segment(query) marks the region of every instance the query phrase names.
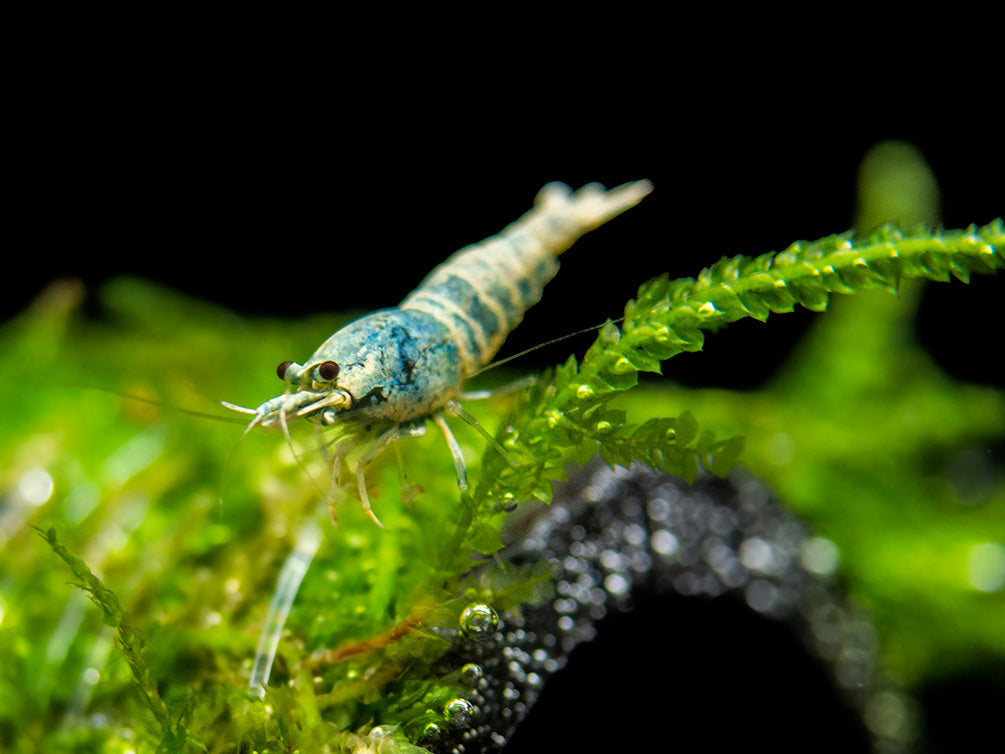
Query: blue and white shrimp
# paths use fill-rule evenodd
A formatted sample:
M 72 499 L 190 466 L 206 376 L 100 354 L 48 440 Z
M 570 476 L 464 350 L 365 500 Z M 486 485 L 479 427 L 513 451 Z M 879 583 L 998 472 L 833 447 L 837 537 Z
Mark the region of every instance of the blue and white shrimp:
M 583 235 L 640 202 L 653 188 L 648 181 L 636 181 L 608 191 L 598 184 L 590 184 L 574 192 L 560 182 L 547 185 L 538 193 L 534 208 L 495 236 L 459 250 L 431 272 L 398 307 L 377 311 L 353 322 L 330 336 L 303 365 L 286 361 L 276 370 L 287 386 L 285 392 L 254 409 L 223 403 L 228 408 L 254 416 L 247 428 L 280 426 L 289 439 L 288 422 L 302 418 L 324 427 L 347 423 L 382 423 L 389 428 L 378 435 L 373 447 L 360 458 L 356 471 L 359 493 L 366 512 L 380 525 L 370 506 L 364 478 L 365 467 L 391 442 L 424 433 L 424 419 L 431 418 L 443 432 L 453 455 L 460 489 L 467 489 L 464 459 L 442 416 L 445 412 L 472 421 L 456 402 L 465 380 L 487 365 L 530 307 L 540 301 L 544 286 L 558 273 L 558 257 Z

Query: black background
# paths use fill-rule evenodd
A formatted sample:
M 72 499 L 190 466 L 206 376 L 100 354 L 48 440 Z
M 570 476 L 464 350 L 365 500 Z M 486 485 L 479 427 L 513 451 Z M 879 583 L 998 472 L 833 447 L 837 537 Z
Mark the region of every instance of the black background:
M 818 238 L 853 226 L 857 166 L 869 148 L 882 139 L 899 138 L 919 146 L 941 184 L 945 227 L 983 224 L 1002 213 L 1001 137 L 994 121 L 922 116 L 932 101 L 988 97 L 979 82 L 944 85 L 924 79 L 908 92 L 883 88 L 884 108 L 860 100 L 856 82 L 831 79 L 812 87 L 765 77 L 691 81 L 657 58 L 622 80 L 612 62 L 594 64 L 607 74 L 595 82 L 589 65 L 564 63 L 561 86 L 552 86 L 547 72 L 527 72 L 524 79 L 445 80 L 423 69 L 366 85 L 342 75 L 295 77 L 296 71 L 221 59 L 144 59 L 134 67 L 97 52 L 74 65 L 49 69 L 43 86 L 27 87 L 12 141 L 11 239 L 3 289 L 4 316 L 18 311 L 53 277 L 80 277 L 92 291 L 115 274 L 141 275 L 243 313 L 289 316 L 395 305 L 448 253 L 497 231 L 528 209 L 538 188 L 552 179 L 578 186 L 595 179 L 609 186 L 640 178 L 653 180 L 656 191 L 638 207 L 587 237 L 563 258 L 562 271 L 510 341 L 504 355 L 616 316 L 641 282 L 661 273 L 692 275 L 723 255 L 779 250 L 794 240 Z M 987 326 L 1003 291 L 1001 277 L 932 287 L 921 319 L 924 338 L 947 367 L 970 379 L 1001 384 L 1000 370 L 990 364 Z M 671 374 L 686 383 L 753 387 L 767 376 L 813 316 L 799 312 L 772 318 L 769 326 L 744 321 L 711 338 L 704 354 L 676 358 Z M 530 356 L 529 364 L 549 364 L 578 346 Z

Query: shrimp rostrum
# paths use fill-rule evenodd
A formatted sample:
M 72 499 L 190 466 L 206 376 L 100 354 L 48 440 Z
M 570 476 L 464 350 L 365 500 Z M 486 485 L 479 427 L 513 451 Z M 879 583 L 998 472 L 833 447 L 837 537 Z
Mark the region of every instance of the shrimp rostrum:
M 379 525 L 370 507 L 364 476 L 365 466 L 393 441 L 423 434 L 425 419 L 431 418 L 443 432 L 453 455 L 460 489 L 467 489 L 464 459 L 442 415 L 447 412 L 473 423 L 456 402 L 465 380 L 487 365 L 529 308 L 540 300 L 544 287 L 558 272 L 558 256 L 584 234 L 638 203 L 653 188 L 648 181 L 637 181 L 609 190 L 593 183 L 573 192 L 560 182 L 547 185 L 537 196 L 534 208 L 502 231 L 480 243 L 463 248 L 433 270 L 398 307 L 377 311 L 354 321 L 328 338 L 305 363 L 281 362 L 276 373 L 287 384 L 284 393 L 253 409 L 223 403 L 228 408 L 254 416 L 248 427 L 281 427 L 289 442 L 288 423 L 302 418 L 324 427 L 353 423 L 386 427 L 359 460 L 356 469 L 358 491 L 367 513 Z M 342 463 L 337 451 L 332 464 Z

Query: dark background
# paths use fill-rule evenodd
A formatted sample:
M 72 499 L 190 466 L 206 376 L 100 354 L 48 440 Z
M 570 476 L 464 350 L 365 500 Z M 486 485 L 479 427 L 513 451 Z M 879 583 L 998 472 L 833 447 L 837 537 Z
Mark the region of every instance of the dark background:
M 795 240 L 818 238 L 853 226 L 857 167 L 870 146 L 888 137 L 910 141 L 921 150 L 941 184 L 945 227 L 985 224 L 1003 211 L 1001 139 L 994 119 L 927 117 L 914 101 L 987 96 L 978 83 L 955 83 L 953 91 L 926 79 L 909 92 L 887 89 L 882 110 L 861 101 L 853 81 L 829 80 L 813 88 L 772 78 L 693 81 L 656 60 L 637 77 L 599 79 L 563 69 L 565 87 L 551 86 L 545 74 L 462 83 L 423 70 L 363 86 L 348 74 L 297 78 L 297 71 L 174 57 L 129 64 L 97 52 L 70 65 L 49 70 L 44 85 L 31 87 L 14 123 L 10 259 L 2 296 L 5 317 L 22 309 L 49 279 L 65 276 L 81 278 L 92 292 L 112 275 L 141 275 L 249 315 L 289 316 L 395 305 L 450 252 L 495 232 L 530 208 L 535 192 L 547 181 L 618 183 L 648 177 L 657 189 L 640 206 L 588 236 L 563 258 L 562 271 L 507 345 L 506 354 L 617 316 L 640 283 L 660 273 L 691 276 L 723 255 L 779 250 Z M 941 361 L 963 377 L 1001 384 L 1000 370 L 990 365 L 986 323 L 995 319 L 1004 284 L 1000 278 L 932 287 L 921 322 Z M 675 358 L 671 375 L 687 383 L 753 387 L 767 376 L 813 315 L 799 313 L 771 318 L 770 326 L 744 321 L 711 338 L 705 353 Z M 529 356 L 528 365 L 549 364 L 590 343 L 587 339 Z
M 987 83 L 973 78 L 875 78 L 877 100 L 866 98 L 861 77 L 801 78 L 797 59 L 779 76 L 750 71 L 741 59 L 724 75 L 694 75 L 707 59 L 591 59 L 557 56 L 502 76 L 480 75 L 459 58 L 438 68 L 401 66 L 384 75 L 368 57 L 337 66 L 323 57 L 276 61 L 265 51 L 215 57 L 170 44 L 144 55 L 142 39 L 130 50 L 81 49 L 56 61 L 34 60 L 9 113 L 9 228 L 3 289 L 3 318 L 18 313 L 49 280 L 69 276 L 82 279 L 91 293 L 113 275 L 141 275 L 248 315 L 294 317 L 313 312 L 373 309 L 396 304 L 451 251 L 497 231 L 528 209 L 538 188 L 548 181 L 618 183 L 648 177 L 657 189 L 641 205 L 589 236 L 563 258 L 562 271 L 506 347 L 511 352 L 616 316 L 641 282 L 660 273 L 692 275 L 724 254 L 756 254 L 848 229 L 853 224 L 857 166 L 868 149 L 883 138 L 905 139 L 921 149 L 941 185 L 945 227 L 986 223 L 1003 212 L 1001 121 L 979 111 L 995 94 Z M 1004 275 L 930 288 L 919 319 L 920 335 L 947 370 L 963 379 L 1003 384 L 998 359 Z M 688 384 L 755 387 L 771 374 L 814 315 L 800 313 L 741 323 L 710 339 L 704 353 L 676 358 L 668 374 Z M 609 668 L 648 620 L 687 621 L 659 606 L 635 614 L 636 625 L 616 624 L 607 661 L 580 663 L 584 689 L 595 667 Z M 934 721 L 968 719 L 987 692 L 958 693 L 951 684 L 928 692 Z M 528 356 L 528 365 L 548 364 L 588 345 L 588 339 Z M 545 725 L 581 718 L 582 701 L 569 696 L 566 711 L 540 710 Z M 639 675 L 612 676 L 602 671 L 605 688 L 635 688 Z M 661 666 L 642 670 L 642 676 L 677 671 Z M 89 297 L 88 314 L 102 316 Z

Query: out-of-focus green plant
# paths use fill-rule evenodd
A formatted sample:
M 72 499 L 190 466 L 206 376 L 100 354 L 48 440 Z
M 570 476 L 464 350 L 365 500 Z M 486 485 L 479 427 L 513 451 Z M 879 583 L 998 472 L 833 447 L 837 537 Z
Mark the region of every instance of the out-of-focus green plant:
M 135 280 L 115 281 L 100 293 L 107 320 L 93 323 L 79 314 L 80 287 L 58 282 L 0 333 L 0 385 L 5 413 L 0 476 L 5 501 L 0 514 L 0 744 L 12 751 L 110 751 L 352 750 L 375 744 L 375 725 L 387 750 L 415 750 L 429 726 L 445 723 L 445 706 L 464 692 L 456 674 L 433 672 L 466 605 L 483 601 L 512 611 L 547 594 L 547 570 L 492 565 L 475 575 L 470 568 L 501 546 L 500 531 L 513 504 L 547 501 L 567 462 L 596 454 L 622 465 L 634 458 L 689 478 L 701 463 L 720 472 L 734 463 L 747 437 L 743 462 L 767 479 L 841 551 L 848 585 L 877 615 L 889 665 L 911 682 L 975 655 L 1005 657 L 1000 628 L 1002 585 L 993 581 L 1005 516 L 1001 477 L 964 491 L 932 473 L 933 460 L 950 468 L 980 443 L 1005 434 L 1005 403 L 1000 392 L 954 384 L 903 339 L 908 278 L 961 279 L 1002 266 L 1003 225 L 1000 219 L 982 228 L 952 231 L 882 229 L 863 237 L 846 233 L 754 258 L 726 258 L 692 279 L 651 281 L 642 287 L 619 326 L 609 322 L 580 363 L 572 359 L 541 376 L 528 392 L 497 402 L 503 457 L 490 448 L 470 470 L 477 486 L 460 500 L 449 455 L 434 436 L 403 443 L 404 464 L 421 495 L 402 503 L 393 462 L 376 468 L 371 480 L 384 530 L 377 529 L 351 501 L 340 508 L 339 529 L 328 529 L 295 601 L 264 699 L 248 688 L 250 669 L 278 572 L 304 522 L 318 516 L 326 474 L 320 462 L 305 474 L 275 435 L 253 433 L 238 443 L 239 429 L 165 407 L 182 406 L 213 413 L 208 396 L 253 405 L 274 388 L 266 368 L 276 353 L 307 353 L 344 320 L 250 323 Z M 820 331 L 771 387 L 754 395 L 637 387 L 639 371 L 657 372 L 676 353 L 701 350 L 704 333 L 746 316 L 761 320 L 796 307 L 827 309 L 833 294 L 873 290 L 900 291 L 901 300 L 869 296 L 822 319 Z M 312 459 L 313 436 L 294 434 L 302 457 Z

